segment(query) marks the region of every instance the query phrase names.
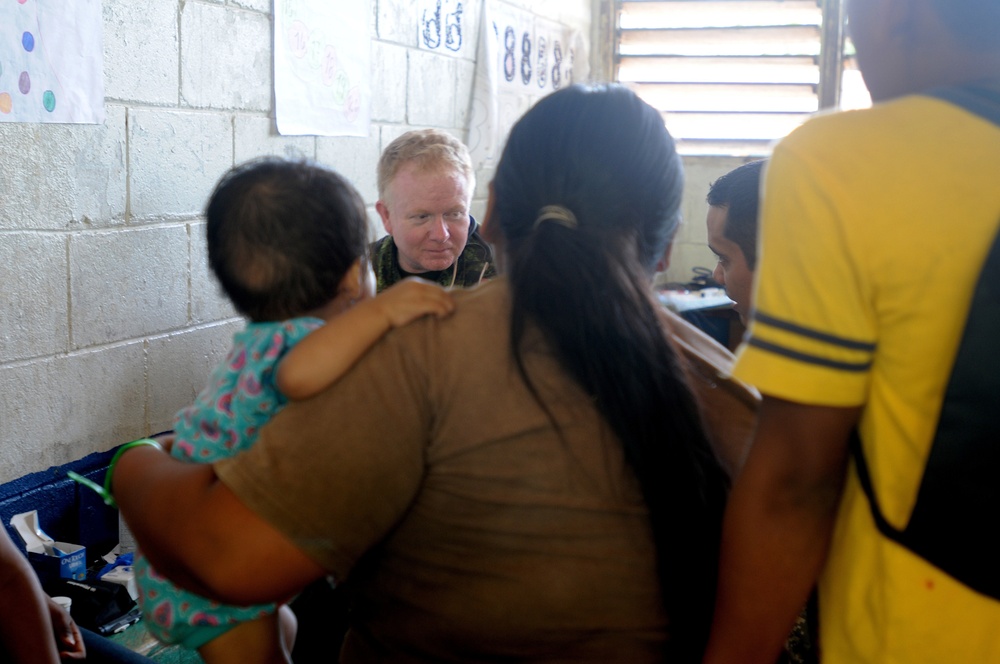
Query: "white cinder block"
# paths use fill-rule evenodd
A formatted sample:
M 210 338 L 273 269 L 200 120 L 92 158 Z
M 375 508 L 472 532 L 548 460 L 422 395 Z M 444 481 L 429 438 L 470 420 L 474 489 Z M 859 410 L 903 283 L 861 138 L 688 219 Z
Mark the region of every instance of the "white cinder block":
M 271 84 L 272 60 L 270 51 L 271 35 L 270 21 L 267 15 L 224 7 L 188 2 L 183 5 L 181 20 L 181 90 L 183 102 L 194 107 L 207 108 L 269 111 L 271 104 Z
M 456 60 L 455 65 L 457 74 L 455 80 L 455 98 L 456 102 L 454 123 L 456 127 L 460 127 L 464 131 L 468 128 L 476 65 L 472 62 L 461 60 Z
M 481 226 L 486 210 L 486 201 L 482 200 L 474 200 L 471 205 L 470 214 L 476 219 L 478 224 Z
M 457 74 L 456 69 L 457 60 L 451 57 L 430 52 L 413 50 L 408 53 L 407 110 L 407 120 L 412 125 L 427 125 L 437 127 L 455 127 L 456 89 L 455 82 Z M 462 104 L 468 103 L 468 99 L 463 99 Z
M 228 114 L 143 109 L 130 111 L 129 120 L 130 144 L 130 206 L 132 217 L 138 219 L 190 217 L 200 213 L 217 179 L 232 166 L 232 120 Z
M 145 372 L 142 343 L 138 342 L 0 368 L 0 466 L 0 482 L 10 481 L 25 474 L 70 462 L 93 452 L 102 451 L 146 434 L 144 402 Z
M 495 167 L 480 168 L 476 172 L 476 187 L 473 195 L 475 199 L 484 201 L 488 198 L 489 192 L 489 186 L 495 174 Z
M 107 98 L 154 104 L 176 104 L 178 99 L 178 86 L 179 40 L 176 2 L 135 2 L 131 0 L 103 0 L 105 93 Z
M 712 272 L 718 261 L 705 244 L 678 243 L 674 246 L 671 255 L 670 264 L 666 274 L 666 281 L 685 283 L 689 282 L 695 277 L 694 267 L 704 268 Z
M 539 7 L 535 7 L 535 11 L 548 18 L 553 19 L 582 30 L 589 40 L 589 33 L 595 4 L 590 0 L 558 0 L 546 2 Z M 528 0 L 528 5 L 536 5 L 532 1 Z
M 165 330 L 180 328 L 188 322 L 188 239 L 185 226 L 144 228 L 74 235 L 70 240 L 71 338 L 72 348 L 82 348 L 112 341 L 135 338 Z
M 243 321 L 235 321 L 156 338 L 148 341 L 147 358 L 149 427 L 151 431 L 161 431 L 172 428 L 174 417 L 179 409 L 191 403 L 206 384 L 211 371 L 224 359 L 230 347 L 233 334 L 244 327 Z
M 373 121 L 394 122 L 400 123 L 405 121 L 406 111 L 406 94 L 407 48 L 379 42 L 372 42 L 372 98 L 371 116 Z
M 272 6 L 272 0 L 233 0 L 233 5 L 268 14 L 270 14 Z
M 391 42 L 412 47 L 417 47 L 417 41 L 419 18 L 418 10 L 419 3 L 408 0 L 371 0 L 377 3 L 377 36 L 379 40 Z
M 108 105 L 105 125 L 0 123 L 0 141 L 4 157 L 0 161 L 0 230 L 37 230 L 66 229 L 77 222 L 91 226 L 106 226 L 122 219 L 125 213 L 126 172 L 125 111 L 123 107 Z
M 282 136 L 277 133 L 270 118 L 238 114 L 235 119 L 234 129 L 235 135 L 235 163 L 239 164 L 256 157 L 267 155 L 281 156 L 290 159 L 315 158 L 315 138 L 308 136 Z
M 0 237 L 0 263 L 4 268 L 0 291 L 0 364 L 14 360 L 59 353 L 68 351 L 68 292 L 67 239 L 60 234 L 4 233 Z
M 705 221 L 708 210 L 706 199 L 711 184 L 724 174 L 744 163 L 744 159 L 735 157 L 725 158 L 685 157 L 683 160 L 685 176 L 684 198 L 682 204 L 682 213 L 685 222 L 679 232 L 676 240 L 681 243 L 702 244 L 707 243 L 707 232 Z
M 404 133 L 411 130 L 417 129 L 421 129 L 421 127 L 402 125 L 385 125 L 380 128 L 380 154 L 394 140 Z
M 366 208 L 369 225 L 369 241 L 372 242 L 386 235 L 381 219 L 373 205 Z
M 208 260 L 205 223 L 191 223 L 188 230 L 190 246 L 191 274 L 190 278 L 191 298 L 191 320 L 196 323 L 217 321 L 234 317 L 238 315 L 211 271 Z
M 322 137 L 317 139 L 317 161 L 332 168 L 353 183 L 367 204 L 372 204 L 378 200 L 376 167 L 380 154 L 378 133 L 374 132 L 370 137 Z

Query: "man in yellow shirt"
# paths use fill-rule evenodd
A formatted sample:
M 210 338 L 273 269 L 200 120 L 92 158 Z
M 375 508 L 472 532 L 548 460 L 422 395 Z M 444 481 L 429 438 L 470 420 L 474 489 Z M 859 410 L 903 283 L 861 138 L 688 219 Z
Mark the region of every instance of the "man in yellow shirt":
M 857 430 L 883 515 L 893 528 L 905 527 L 912 511 L 974 291 L 1000 220 L 1000 6 L 996 0 L 848 0 L 848 14 L 860 66 L 875 103 L 869 110 L 823 115 L 808 122 L 777 145 L 766 172 L 761 215 L 760 257 L 750 332 L 735 369 L 736 376 L 758 387 L 764 396 L 757 434 L 743 471 L 734 484 L 726 517 L 715 622 L 705 662 L 773 662 L 798 611 L 818 578 L 821 662 L 1000 662 L 1000 601 L 974 590 L 879 532 L 848 451 L 851 432 Z

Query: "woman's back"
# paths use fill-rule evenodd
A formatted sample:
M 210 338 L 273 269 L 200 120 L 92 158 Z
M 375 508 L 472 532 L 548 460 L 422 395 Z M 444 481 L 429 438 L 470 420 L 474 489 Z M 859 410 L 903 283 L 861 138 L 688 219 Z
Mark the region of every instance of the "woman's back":
M 528 341 L 525 354 L 527 369 L 542 399 L 560 426 L 559 432 L 519 378 L 508 351 L 509 296 L 503 279 L 459 297 L 459 312 L 446 322 L 425 321 L 392 340 L 411 349 L 414 373 L 426 369 L 426 383 L 414 385 L 423 395 L 434 418 L 426 448 L 426 475 L 405 519 L 386 542 L 370 581 L 363 585 L 359 610 L 374 617 L 365 626 L 422 648 L 433 648 L 432 661 L 514 658 L 544 661 L 658 661 L 667 635 L 647 510 L 632 472 L 626 467 L 619 444 L 585 394 L 565 375 L 539 338 Z M 363 651 L 363 639 L 355 635 L 347 642 Z M 421 395 L 400 393 L 400 398 L 421 399 Z
M 311 551 L 342 578 L 356 555 L 389 534 L 356 569 L 353 625 L 345 645 L 343 661 L 493 661 L 510 657 L 526 661 L 661 661 L 667 633 L 647 508 L 617 440 L 582 390 L 562 371 L 538 335 L 526 339 L 525 364 L 540 397 L 559 424 L 559 432 L 522 381 L 509 353 L 509 294 L 506 281 L 501 279 L 457 296 L 457 313 L 443 321 L 425 319 L 390 335 L 346 377 L 325 394 L 276 418 L 257 444 L 279 475 L 311 463 L 331 469 L 323 484 L 306 483 L 294 494 L 270 498 L 284 513 L 297 512 L 284 520 L 310 524 L 289 534 L 301 542 L 323 532 Z M 223 478 L 241 494 L 240 476 Z M 358 486 L 372 487 L 359 503 Z M 392 478 L 382 475 L 388 461 L 393 465 Z M 348 515 L 345 502 L 355 505 Z

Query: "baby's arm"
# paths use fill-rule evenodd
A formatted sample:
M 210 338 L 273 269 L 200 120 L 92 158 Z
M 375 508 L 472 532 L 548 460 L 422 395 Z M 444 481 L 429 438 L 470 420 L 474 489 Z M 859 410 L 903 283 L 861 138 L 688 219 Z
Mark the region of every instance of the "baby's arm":
M 439 286 L 420 279 L 411 278 L 399 282 L 372 299 L 365 300 L 330 320 L 322 327 L 312 332 L 290 349 L 278 366 L 276 382 L 278 388 L 288 399 L 301 400 L 317 394 L 341 377 L 369 348 L 392 328 L 402 326 L 423 315 L 432 314 L 441 317 L 448 315 L 455 308 L 451 295 Z

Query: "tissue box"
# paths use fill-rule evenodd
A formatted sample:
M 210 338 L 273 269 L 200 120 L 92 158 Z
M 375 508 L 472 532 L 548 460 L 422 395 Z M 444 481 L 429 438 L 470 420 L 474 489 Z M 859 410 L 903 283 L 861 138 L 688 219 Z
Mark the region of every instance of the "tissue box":
M 29 561 L 44 584 L 48 580 L 60 578 L 75 580 L 86 579 L 86 548 L 81 545 L 55 541 L 42 530 L 38 522 L 37 510 L 12 516 L 11 523 L 25 543 Z
M 124 586 L 127 590 L 131 599 L 138 600 L 138 591 L 134 576 L 133 566 L 119 566 L 100 576 L 100 580 Z

